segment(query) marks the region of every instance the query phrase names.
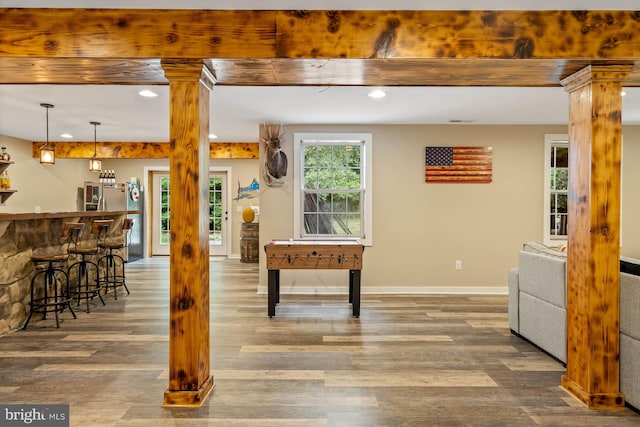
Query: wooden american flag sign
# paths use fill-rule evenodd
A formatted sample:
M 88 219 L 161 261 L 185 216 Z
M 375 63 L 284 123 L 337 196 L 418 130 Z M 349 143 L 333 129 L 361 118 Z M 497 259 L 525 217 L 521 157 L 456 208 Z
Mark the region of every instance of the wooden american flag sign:
M 457 147 L 426 147 L 425 182 L 430 183 L 488 183 L 492 182 L 492 147 L 472 147 L 461 146 Z

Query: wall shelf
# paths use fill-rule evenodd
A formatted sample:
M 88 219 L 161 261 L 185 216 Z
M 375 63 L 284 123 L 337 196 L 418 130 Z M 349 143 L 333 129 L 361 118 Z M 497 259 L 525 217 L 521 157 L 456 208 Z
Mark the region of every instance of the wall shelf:
M 18 191 L 16 190 L 0 190 L 0 203 L 2 204 L 12 195 Z
M 4 204 L 7 199 L 12 195 L 17 192 L 17 190 L 9 189 L 3 189 L 1 190 L 0 191 L 0 204 Z M 10 161 L 0 160 L 0 174 L 2 174 L 10 165 L 14 163 L 15 162 Z

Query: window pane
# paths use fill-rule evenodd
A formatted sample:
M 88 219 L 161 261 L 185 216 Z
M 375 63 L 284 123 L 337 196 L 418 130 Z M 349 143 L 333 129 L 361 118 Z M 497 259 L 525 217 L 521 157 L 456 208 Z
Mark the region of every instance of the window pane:
M 335 234 L 333 226 L 332 218 L 332 214 L 318 214 L 317 219 L 318 224 L 317 235 L 328 235 Z
M 318 204 L 317 211 L 320 212 L 331 212 L 331 194 L 324 193 L 322 194 L 318 194 L 317 196 Z
M 550 228 L 549 232 L 551 236 L 567 236 L 567 194 L 555 194 L 551 194 L 550 206 L 551 210 L 550 221 Z
M 351 168 L 347 170 L 347 178 L 348 182 L 346 188 L 351 189 L 357 189 L 361 187 L 361 178 L 360 169 L 358 168 Z
M 567 228 L 567 218 L 568 218 L 567 214 L 554 214 L 556 215 L 551 215 L 550 220 L 550 228 L 549 232 L 551 236 L 562 236 L 564 237 L 568 235 Z
M 333 157 L 332 166 L 340 168 L 345 168 L 347 164 L 347 146 L 333 146 Z
M 304 195 L 304 211 L 305 213 L 310 212 L 316 212 L 318 209 L 318 202 L 317 195 L 318 194 L 305 192 Z
M 359 213 L 357 214 L 350 214 L 346 216 L 347 220 L 347 222 L 350 232 L 350 234 L 358 236 L 362 236 L 361 229 L 361 217 Z
M 304 177 L 303 188 L 308 189 L 317 189 L 318 187 L 318 176 L 317 169 L 305 168 L 304 171 Z
M 334 183 L 333 188 L 338 189 L 346 189 L 347 187 L 347 170 L 344 168 L 334 168 L 333 175 L 334 173 Z
M 555 214 L 556 213 L 567 213 L 567 194 L 557 193 L 552 193 L 551 196 L 550 205 L 551 209 L 551 213 Z
M 314 214 L 304 214 L 304 226 L 305 234 L 312 235 L 318 234 L 317 233 L 317 228 L 318 230 L 317 221 L 317 216 L 314 212 Z
M 352 213 L 356 212 L 359 216 L 360 210 L 360 193 L 349 193 L 347 196 L 347 205 L 346 212 Z
M 361 145 L 349 145 L 347 150 L 348 156 L 348 166 L 352 168 L 361 168 Z
M 334 193 L 333 196 L 333 212 L 336 213 L 345 213 L 346 211 L 346 204 L 347 202 L 345 193 Z
M 316 146 L 317 154 L 317 163 L 318 167 L 323 167 L 330 168 L 332 165 L 332 146 Z
M 562 146 L 558 145 L 552 145 L 551 150 L 552 150 L 551 163 L 550 167 L 564 168 L 568 168 L 568 147 L 565 143 Z
M 307 166 L 317 166 L 317 147 L 312 145 L 304 145 L 303 148 L 304 164 Z

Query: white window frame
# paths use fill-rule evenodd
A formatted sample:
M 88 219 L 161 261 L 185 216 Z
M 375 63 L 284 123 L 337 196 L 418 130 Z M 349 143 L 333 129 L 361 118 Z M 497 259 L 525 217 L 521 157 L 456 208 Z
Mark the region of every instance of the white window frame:
M 358 239 L 365 245 L 369 246 L 373 244 L 372 225 L 372 150 L 373 139 L 371 133 L 294 133 L 294 232 L 294 236 L 298 239 L 304 239 L 302 226 L 303 222 L 304 201 L 302 183 L 303 152 L 301 148 L 303 141 L 358 141 L 364 144 L 361 159 L 361 172 L 364 176 L 362 192 L 362 210 L 361 223 L 362 236 L 354 236 L 353 240 Z M 350 238 L 343 236 L 323 236 L 323 239 L 350 240 Z M 306 239 L 312 240 L 315 238 L 307 237 Z
M 569 147 L 568 134 L 545 134 L 544 155 L 544 186 L 543 221 L 543 240 L 545 245 L 556 246 L 565 243 L 567 240 L 567 236 L 552 236 L 550 233 L 550 203 L 551 191 L 549 178 L 551 169 L 551 147 L 554 145 L 564 144 Z
M 558 143 L 565 142 L 569 145 L 568 134 L 545 134 L 544 187 L 544 202 L 543 227 L 544 245 L 556 245 L 560 242 L 566 242 L 569 237 L 555 237 L 552 239 L 549 233 L 550 227 L 550 189 L 549 185 L 550 163 L 550 149 L 553 142 Z M 620 222 L 619 245 L 623 246 L 622 220 L 623 208 L 623 161 L 621 161 L 620 170 Z M 624 149 L 623 136 L 621 136 L 621 158 L 624 158 Z

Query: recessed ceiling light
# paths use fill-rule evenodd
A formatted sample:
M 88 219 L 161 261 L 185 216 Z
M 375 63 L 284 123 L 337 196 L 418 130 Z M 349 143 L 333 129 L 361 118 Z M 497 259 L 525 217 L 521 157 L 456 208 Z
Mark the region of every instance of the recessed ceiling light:
M 68 133 L 64 133 L 60 135 L 62 138 L 69 139 L 73 138 L 73 135 L 72 135 Z
M 216 139 L 218 138 L 216 134 L 211 133 L 210 135 L 209 133 L 209 139 Z
M 157 97 L 158 95 L 158 94 L 150 90 L 142 90 L 138 92 L 139 95 L 145 97 Z
M 621 94 L 621 96 L 625 96 L 627 93 L 628 92 L 622 91 Z
M 376 89 L 368 93 L 368 96 L 372 98 L 382 98 L 386 96 L 386 93 L 383 91 L 379 89 Z

